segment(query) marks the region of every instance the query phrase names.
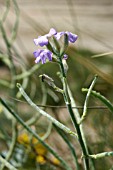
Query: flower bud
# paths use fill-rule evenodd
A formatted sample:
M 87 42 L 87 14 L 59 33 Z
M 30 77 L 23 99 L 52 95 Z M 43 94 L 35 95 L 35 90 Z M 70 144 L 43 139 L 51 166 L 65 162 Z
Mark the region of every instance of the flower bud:
M 69 42 L 68 41 L 68 36 L 65 32 L 64 37 L 64 41 L 63 46 L 60 51 L 60 56 L 63 56 L 65 53 L 68 47 Z
M 63 90 L 59 88 L 54 84 L 54 80 L 52 78 L 45 74 L 38 76 L 42 78 L 42 82 L 45 82 L 50 86 L 56 91 L 62 93 L 63 93 Z
M 53 86 L 54 86 L 54 80 L 52 78 L 45 74 L 38 76 L 42 78 L 42 82 L 46 82 L 48 85 Z
M 62 59 L 63 67 L 64 65 L 64 71 L 66 75 L 68 70 L 68 66 L 66 60 L 67 59 Z

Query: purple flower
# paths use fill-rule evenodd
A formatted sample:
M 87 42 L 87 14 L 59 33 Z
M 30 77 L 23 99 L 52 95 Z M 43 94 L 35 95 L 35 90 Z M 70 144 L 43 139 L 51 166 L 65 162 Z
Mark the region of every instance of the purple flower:
M 42 48 L 43 46 L 48 44 L 48 38 L 58 33 L 56 31 L 54 28 L 51 28 L 48 34 L 43 35 L 45 36 L 40 36 L 36 39 L 34 39 L 34 43 L 37 45 L 40 45 Z
M 56 35 L 57 33 L 57 31 L 53 28 L 52 27 L 47 35 L 46 33 L 47 37 L 51 37 L 52 35 Z
M 77 35 L 67 31 L 66 32 L 62 31 L 63 32 L 58 32 L 53 28 L 51 28 L 48 34 L 46 34 L 42 36 L 40 36 L 36 39 L 34 39 L 34 43 L 38 46 L 39 44 L 42 48 L 43 46 L 48 44 L 48 38 L 53 37 L 51 36 L 55 36 L 58 41 L 61 37 L 62 36 L 65 34 L 69 35 L 68 36 L 68 41 L 72 43 L 73 43 L 77 40 L 78 36 Z
M 58 32 L 55 36 L 58 41 L 61 37 L 62 36 L 66 33 L 64 31 L 62 32 Z
M 69 55 L 65 54 L 63 55 L 63 59 L 67 60 L 68 56 Z
M 61 37 L 62 36 L 65 34 L 69 35 L 68 36 L 68 41 L 72 43 L 73 43 L 77 40 L 78 36 L 77 35 L 67 31 L 66 32 L 62 31 L 64 32 L 58 32 L 55 36 L 58 41 Z
M 33 53 L 36 59 L 35 62 L 36 63 L 42 62 L 42 64 L 45 64 L 46 63 L 46 59 L 49 59 L 47 60 L 52 61 L 52 52 L 48 51 L 50 50 L 44 49 L 46 50 L 40 49 L 39 49 Z
M 40 36 L 36 39 L 34 39 L 35 46 L 36 44 L 38 46 L 39 44 L 42 48 L 43 46 L 48 44 L 48 40 L 46 36 Z
M 69 42 L 73 43 L 77 40 L 78 36 L 77 35 L 70 32 L 66 32 L 66 33 L 68 36 L 68 38 Z

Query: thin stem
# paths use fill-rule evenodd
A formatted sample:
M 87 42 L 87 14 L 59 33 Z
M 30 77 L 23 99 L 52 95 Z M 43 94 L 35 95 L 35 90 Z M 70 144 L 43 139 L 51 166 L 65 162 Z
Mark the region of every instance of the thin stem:
M 72 111 L 75 113 L 76 118 L 79 123 L 80 119 L 80 115 L 78 111 L 79 107 L 77 107 L 74 99 L 71 91 L 68 85 L 68 90 L 69 96 L 71 100 L 71 102 L 73 107 L 71 108 L 76 108 Z M 79 125 L 82 137 L 83 141 L 84 141 L 85 147 L 87 151 L 87 153 L 89 156 L 88 152 L 89 153 L 88 149 L 89 150 L 87 146 L 85 137 L 83 129 L 83 125 L 81 124 Z M 93 170 L 95 170 L 93 163 L 93 161 L 94 160 L 90 159 L 89 158 L 90 164 L 91 167 L 89 167 Z M 88 108 L 90 108 L 89 106 Z M 105 108 L 105 107 L 104 106 L 104 108 Z
M 104 157 L 113 156 L 113 151 L 109 151 L 111 152 L 105 152 L 91 155 L 89 155 L 87 156 L 93 159 L 99 159 Z
M 8 169 L 13 170 L 18 170 L 13 166 L 0 155 L 0 163 L 1 161 L 3 165 L 4 164 Z
M 41 109 L 34 103 L 33 102 L 28 96 L 25 92 L 21 85 L 19 84 L 17 84 L 17 86 L 19 89 L 19 90 L 28 103 L 36 110 L 41 114 L 46 117 L 52 122 L 56 124 L 56 125 L 67 133 L 69 133 L 69 134 L 77 137 L 76 133 L 72 132 L 69 128 L 64 125 L 48 114 L 48 113 Z
M 50 122 L 47 128 L 47 129 L 46 133 L 42 136 L 42 140 L 43 140 L 47 139 L 50 134 L 51 134 L 52 126 L 52 122 Z
M 15 76 L 14 78 L 15 80 L 19 80 L 32 75 L 33 73 L 41 67 L 41 65 L 34 65 L 32 68 L 26 71 L 25 71 L 21 74 Z
M 37 104 L 38 107 L 47 108 L 54 108 L 59 109 L 59 108 L 63 109 L 64 108 L 68 108 L 66 106 L 56 105 L 49 105 Z M 86 108 L 91 109 L 103 109 L 107 110 L 108 108 L 105 106 L 90 106 Z M 83 109 L 83 106 L 78 106 L 76 105 L 74 106 L 71 98 L 71 102 L 73 106 L 72 105 L 73 110 L 82 109 Z M 8 97 L 12 100 L 16 100 L 18 102 L 27 104 L 28 103 L 22 100 L 17 99 L 9 96 L 6 97 Z M 79 122 L 80 117 L 79 115 L 77 121 Z M 77 110 L 75 113 L 77 114 Z M 1 82 L 0 81 L 0 83 L 1 83 Z M 69 96 L 70 96 L 70 95 L 69 94 Z M 55 97 L 56 97 L 56 96 L 55 95 Z
M 101 100 L 109 109 L 113 114 L 113 106 L 110 101 L 98 92 L 94 91 L 91 91 L 91 94 L 95 97 Z M 83 88 L 82 90 L 83 92 L 87 92 L 89 90 L 87 88 Z
M 9 150 L 5 159 L 6 159 L 7 162 L 11 157 L 13 153 L 16 143 L 17 135 L 17 123 L 16 119 L 13 118 L 12 123 L 12 129 L 13 133 L 12 136 L 12 140 Z M 3 170 L 5 166 L 5 162 L 4 161 L 0 168 L 0 170 Z
M 22 86 L 25 90 L 26 89 L 29 83 L 29 78 L 27 77 L 23 79 L 22 82 Z M 18 93 L 16 95 L 17 98 L 21 98 L 21 94 L 18 90 Z
M 4 86 L 9 88 L 13 88 L 11 84 L 11 83 L 8 82 L 8 81 L 0 79 L 0 84 Z
M 10 0 L 6 0 L 6 10 L 3 15 L 1 20 L 2 22 L 2 23 L 6 20 L 10 7 Z
M 76 129 L 79 141 L 83 154 L 84 155 L 88 156 L 86 155 L 88 155 L 87 151 L 87 147 L 86 149 L 85 144 L 83 140 L 79 125 L 77 122 L 72 109 L 71 104 L 68 104 L 67 107 L 69 112 L 74 125 L 74 126 Z M 84 166 L 85 170 L 89 170 L 89 160 L 86 158 L 84 158 Z
M 11 110 L 7 104 L 6 104 L 4 100 L 0 98 L 0 100 L 3 105 L 14 117 L 24 128 L 38 140 L 43 146 L 47 148 L 48 151 L 58 159 L 65 168 L 67 170 L 72 170 L 66 162 L 51 148 L 53 147 L 51 147 L 40 138 L 35 131 L 33 131 L 30 127 L 25 124 L 27 123 L 24 123 L 24 122 L 15 112 Z
M 75 108 L 73 111 L 76 117 L 77 122 L 81 121 L 80 120 L 80 114 L 78 110 L 78 107 L 77 107 L 74 99 L 71 91 L 68 85 L 68 93 L 71 100 L 71 103 L 73 107 L 71 108 Z M 83 141 L 84 141 L 85 147 L 87 151 L 88 154 L 88 150 L 85 137 L 83 129 L 83 125 L 81 124 L 79 125 L 82 137 Z
M 41 118 L 41 116 L 43 115 L 37 114 L 35 115 L 27 121 L 26 122 L 26 123 L 28 126 L 35 125 L 37 121 Z
M 16 0 L 12 0 L 13 2 L 15 12 L 16 18 L 12 31 L 11 40 L 10 39 L 10 44 L 11 46 L 16 37 L 19 23 L 19 8 L 17 3 Z
M 76 117 L 78 123 L 80 120 L 80 114 L 78 110 L 79 109 L 80 109 L 76 104 L 75 100 L 70 89 L 69 85 L 67 83 L 68 92 L 69 98 L 70 96 L 71 103 L 73 110 L 74 113 Z M 83 106 L 82 107 L 83 109 Z
M 84 105 L 83 114 L 79 122 L 80 125 L 85 118 L 86 118 L 88 107 L 89 98 L 91 94 L 93 88 L 96 82 L 97 78 L 97 77 L 96 75 L 90 86 L 88 90 L 88 93 L 87 93 Z
M 4 41 L 6 45 L 7 49 L 7 51 L 10 63 L 11 76 L 12 78 L 11 83 L 14 88 L 15 83 L 14 76 L 16 75 L 16 71 L 13 61 L 11 51 L 11 45 L 8 39 L 4 28 L 2 22 L 0 22 L 0 27 Z M 15 92 L 15 90 L 13 90 L 13 95 Z
M 16 85 L 14 78 L 15 74 L 16 76 L 16 71 L 15 66 L 13 62 L 13 60 L 11 52 L 11 45 L 7 37 L 7 35 L 3 26 L 3 21 L 4 20 L 0 21 L 0 27 L 2 34 L 2 36 L 6 45 L 7 49 L 7 51 L 10 63 L 11 77 L 11 86 L 13 87 L 12 92 L 12 96 L 15 97 L 15 92 L 16 94 L 15 87 L 15 83 Z M 16 121 L 13 117 L 12 122 L 12 140 L 10 145 L 9 150 L 6 157 L 6 161 L 10 160 L 10 159 L 12 155 L 16 144 L 17 132 L 17 127 L 16 129 L 17 123 Z M 4 162 L 1 166 L 1 169 L 0 170 L 3 170 L 5 166 Z M 14 103 L 14 107 L 16 106 Z M 6 12 L 5 15 L 7 14 Z
M 84 156 L 86 155 L 87 156 L 88 154 L 87 149 L 85 145 L 84 141 L 82 137 L 81 131 L 78 123 L 76 119 L 73 111 L 72 108 L 70 101 L 70 98 L 69 97 L 67 83 L 66 76 L 63 65 L 62 60 L 59 56 L 59 63 L 62 76 L 62 81 L 64 93 L 64 99 L 68 110 L 73 124 L 77 132 L 78 137 L 82 151 Z M 85 156 L 84 158 L 84 166 L 85 170 L 89 170 L 89 161 Z
M 63 139 L 67 144 L 68 145 L 73 156 L 73 157 L 75 164 L 76 170 L 79 170 L 79 163 L 78 162 L 76 153 L 74 148 L 72 144 L 67 137 L 65 133 L 54 124 L 53 125 L 57 131 Z

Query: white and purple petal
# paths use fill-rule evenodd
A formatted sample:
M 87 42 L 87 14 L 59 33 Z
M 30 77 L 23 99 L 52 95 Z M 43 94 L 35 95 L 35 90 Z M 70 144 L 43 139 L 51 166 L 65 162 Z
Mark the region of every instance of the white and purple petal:
M 68 57 L 68 55 L 66 54 L 64 54 L 63 59 L 65 59 L 65 61 Z
M 36 58 L 35 63 L 39 63 L 41 60 L 40 56 Z
M 62 36 L 66 33 L 64 31 L 62 32 L 58 32 L 55 36 L 55 37 L 58 41 L 61 37 Z
M 47 37 L 50 37 L 57 34 L 57 31 L 53 28 L 52 27 L 47 35 Z
M 39 44 L 42 48 L 43 46 L 48 44 L 48 40 L 46 36 L 40 36 L 36 39 L 34 39 L 35 46 L 36 44 L 38 46 Z
M 39 49 L 33 52 L 35 58 L 37 58 L 43 50 L 41 49 Z
M 52 61 L 52 52 L 50 52 L 50 51 L 46 49 L 44 51 L 43 49 L 41 50 L 39 49 L 33 53 L 36 59 L 35 62 L 36 63 L 42 62 L 42 64 L 45 64 L 46 63 L 46 59 L 49 59 L 47 60 Z
M 73 43 L 77 40 L 78 36 L 77 35 L 70 32 L 66 32 L 68 36 L 68 41 L 72 43 Z
M 46 54 L 49 61 L 52 61 L 52 52 L 48 50 Z
M 45 64 L 46 62 L 46 55 L 45 57 L 44 53 L 43 51 L 40 55 L 40 57 L 42 64 Z

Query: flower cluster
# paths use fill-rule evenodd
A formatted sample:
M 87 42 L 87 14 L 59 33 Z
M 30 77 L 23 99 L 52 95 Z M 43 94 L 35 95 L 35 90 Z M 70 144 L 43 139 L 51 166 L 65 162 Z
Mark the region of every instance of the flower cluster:
M 32 137 L 28 134 L 29 133 L 23 132 L 20 134 L 19 135 L 17 139 L 18 143 L 22 146 L 24 146 L 27 152 L 28 158 L 32 160 L 33 162 L 33 158 L 35 159 L 36 163 L 40 164 L 44 164 L 50 161 L 51 162 L 55 165 L 60 165 L 60 164 L 59 160 L 54 157 L 52 157 L 48 156 L 48 152 L 46 148 L 34 137 L 30 138 Z M 41 137 L 42 135 L 41 133 L 41 135 L 39 134 Z
M 36 58 L 35 63 L 39 63 L 41 60 L 43 65 L 44 64 L 46 63 L 46 59 L 49 59 L 47 60 L 52 61 L 52 52 L 46 49 L 45 50 L 43 49 L 39 49 L 33 53 L 35 57 Z
M 48 45 L 48 41 L 49 43 L 48 39 L 49 37 L 53 37 L 52 36 L 57 34 L 56 30 L 53 28 L 51 28 L 48 34 L 43 35 L 45 36 L 40 36 L 36 39 L 34 39 L 34 43 L 37 45 L 41 46 L 42 48 L 44 45 Z
M 78 36 L 77 35 L 67 31 L 66 32 L 62 31 L 63 32 L 58 32 L 53 28 L 51 28 L 48 34 L 46 34 L 42 36 L 40 36 L 36 39 L 34 39 L 34 41 L 35 45 L 43 47 L 43 46 L 47 46 L 49 43 L 49 37 L 50 39 L 53 35 L 55 37 L 57 41 L 64 35 L 67 34 L 68 38 L 68 42 L 73 43 L 77 40 Z M 52 52 L 50 50 L 46 49 L 45 50 L 43 49 L 39 49 L 33 53 L 36 59 L 35 62 L 36 63 L 42 62 L 42 64 L 45 64 L 46 63 L 46 59 L 49 59 L 47 60 L 52 61 Z M 65 53 L 63 57 L 65 59 L 67 59 L 67 55 Z

